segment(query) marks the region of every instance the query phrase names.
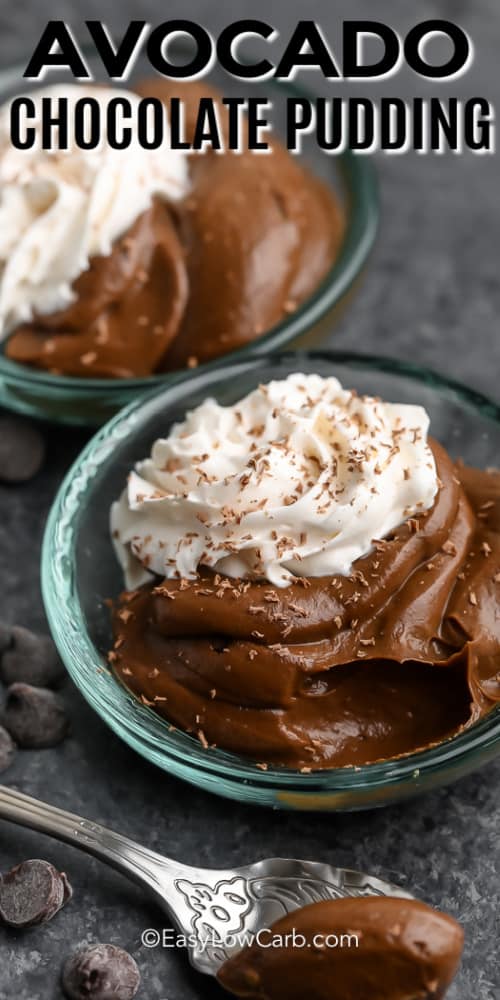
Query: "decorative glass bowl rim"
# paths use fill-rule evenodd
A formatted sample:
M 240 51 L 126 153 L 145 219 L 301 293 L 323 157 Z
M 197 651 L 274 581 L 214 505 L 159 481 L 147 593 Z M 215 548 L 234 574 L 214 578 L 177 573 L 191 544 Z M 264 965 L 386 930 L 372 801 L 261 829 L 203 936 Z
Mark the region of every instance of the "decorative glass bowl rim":
M 75 576 L 74 545 L 78 532 L 78 513 L 81 499 L 95 475 L 113 453 L 114 448 L 140 421 L 142 410 L 159 396 L 174 393 L 181 382 L 203 382 L 207 369 L 186 372 L 172 384 L 164 385 L 135 400 L 116 415 L 92 437 L 66 475 L 53 502 L 43 540 L 41 567 L 42 592 L 48 620 L 54 639 L 68 671 L 90 705 L 119 734 L 126 732 L 129 743 L 140 744 L 145 757 L 148 750 L 175 765 L 226 780 L 236 779 L 256 787 L 307 794 L 372 792 L 398 785 L 493 751 L 500 740 L 500 706 L 469 728 L 433 747 L 398 758 L 356 767 L 331 768 L 307 773 L 271 765 L 265 770 L 258 769 L 254 761 L 219 749 L 204 750 L 197 739 L 177 729 L 169 732 L 169 724 L 150 709 L 143 706 L 110 674 L 105 661 L 89 636 L 78 596 Z M 222 379 L 226 369 L 240 368 L 246 372 L 266 362 L 310 361 L 345 364 L 359 370 L 399 375 L 443 393 L 500 425 L 500 407 L 483 395 L 459 382 L 412 363 L 364 354 L 339 351 L 289 351 L 263 358 L 255 357 L 238 362 L 234 358 L 217 366 Z M 97 684 L 86 684 L 78 664 L 82 662 L 92 675 L 105 668 L 114 697 L 104 701 Z
M 338 164 L 346 199 L 346 225 L 339 254 L 325 277 L 314 292 L 296 310 L 260 337 L 222 357 L 236 361 L 248 357 L 250 353 L 255 356 L 277 350 L 305 333 L 319 321 L 346 293 L 363 267 L 375 240 L 379 221 L 379 201 L 377 175 L 371 159 L 346 150 L 332 159 Z M 54 390 L 72 390 L 80 394 L 118 390 L 146 391 L 184 374 L 185 369 L 126 379 L 86 377 L 54 374 L 8 359 L 4 352 L 5 344 L 0 344 L 0 374 L 31 388 Z M 311 93 L 296 84 L 275 80 L 267 82 L 275 92 L 312 99 Z M 0 91 L 3 79 L 11 85 L 17 73 L 16 67 L 0 71 Z M 208 370 L 219 364 L 221 359 L 198 366 L 201 370 Z M 22 68 L 18 72 L 22 78 Z

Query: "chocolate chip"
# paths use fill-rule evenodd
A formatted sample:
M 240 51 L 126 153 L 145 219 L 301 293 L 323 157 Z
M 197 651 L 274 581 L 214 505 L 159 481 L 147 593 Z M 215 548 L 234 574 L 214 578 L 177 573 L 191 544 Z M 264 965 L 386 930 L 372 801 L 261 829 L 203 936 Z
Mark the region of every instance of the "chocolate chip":
M 0 878 L 0 919 L 10 927 L 23 928 L 47 922 L 52 919 L 72 896 L 72 890 L 64 873 L 60 873 L 48 862 L 34 858 L 22 863 Z
M 9 733 L 0 725 L 0 773 L 4 772 L 11 765 L 15 753 L 16 747 Z
M 55 645 L 49 636 L 38 634 L 20 626 L 9 627 L 0 627 L 0 677 L 7 686 L 19 681 L 38 687 L 52 687 L 62 680 L 65 674 L 64 668 L 58 655 Z M 10 637 L 7 643 L 7 633 Z
M 45 456 L 45 445 L 43 437 L 35 426 L 24 419 L 3 415 L 0 419 L 0 480 L 10 483 L 23 482 L 33 478 L 41 467 Z
M 19 746 L 26 749 L 38 749 L 52 747 L 60 743 L 68 732 L 68 720 L 63 703 L 59 696 L 46 689 L 34 687 L 24 683 L 15 683 L 8 688 L 3 723 L 5 727 Z
M 62 983 L 64 993 L 71 1000 L 131 1000 L 137 993 L 140 983 L 140 974 L 135 961 L 125 950 L 110 944 L 97 944 L 78 951 L 67 960 L 63 968 Z

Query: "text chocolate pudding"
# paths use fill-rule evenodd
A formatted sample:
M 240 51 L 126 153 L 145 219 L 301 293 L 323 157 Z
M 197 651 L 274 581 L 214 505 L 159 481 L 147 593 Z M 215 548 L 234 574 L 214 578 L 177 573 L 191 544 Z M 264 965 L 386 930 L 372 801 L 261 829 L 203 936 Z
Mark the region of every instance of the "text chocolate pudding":
M 118 677 L 146 704 L 208 746 L 215 746 L 251 757 L 263 768 L 275 763 L 307 771 L 318 768 L 358 765 L 400 756 L 434 745 L 470 726 L 500 700 L 498 595 L 500 591 L 500 474 L 455 465 L 442 447 L 428 436 L 429 419 L 422 407 L 392 404 L 344 390 L 336 379 L 297 375 L 258 388 L 234 406 L 223 407 L 210 398 L 154 443 L 150 458 L 137 464 L 111 514 L 112 534 L 128 588 L 114 609 L 115 645 L 109 656 Z
M 281 919 L 253 943 L 223 965 L 218 976 L 220 982 L 230 993 L 253 1000 L 302 1000 L 306 994 L 311 1000 L 442 1000 L 457 971 L 463 946 L 463 930 L 456 921 L 417 901 L 373 897 L 337 899 L 309 905 Z
M 74 140 L 65 151 L 44 151 L 39 142 L 30 150 L 16 150 L 9 141 L 8 109 L 5 105 L 0 113 L 0 339 L 7 339 L 5 351 L 9 359 L 57 374 L 94 377 L 134 377 L 189 366 L 218 357 L 260 336 L 296 309 L 317 288 L 337 257 L 343 226 L 340 209 L 332 191 L 275 141 L 268 154 L 226 152 L 195 154 L 163 148 L 143 150 L 136 135 L 127 150 L 113 149 L 104 141 L 98 149 L 81 150 Z M 42 100 L 65 95 L 73 104 L 87 94 L 99 100 L 104 113 L 109 99 L 124 96 L 137 104 L 142 97 L 106 87 L 61 86 L 43 89 L 32 96 L 38 110 Z M 189 131 L 194 102 L 199 103 L 200 85 L 186 84 L 177 89 L 186 105 L 186 127 Z M 155 85 L 144 83 L 140 92 L 154 97 Z M 162 88 L 167 116 L 168 86 Z M 42 129 L 38 118 L 32 127 Z

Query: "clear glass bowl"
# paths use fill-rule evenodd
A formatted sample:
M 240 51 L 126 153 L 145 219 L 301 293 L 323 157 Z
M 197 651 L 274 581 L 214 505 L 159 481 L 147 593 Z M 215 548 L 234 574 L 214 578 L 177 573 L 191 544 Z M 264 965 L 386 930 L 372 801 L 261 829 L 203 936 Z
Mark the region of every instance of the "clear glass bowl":
M 379 213 L 376 177 L 370 158 L 346 152 L 339 156 L 329 156 L 319 150 L 312 135 L 305 135 L 303 142 L 303 158 L 313 172 L 334 188 L 345 213 L 345 233 L 336 261 L 316 291 L 291 315 L 263 335 L 242 348 L 225 356 L 237 360 L 265 353 L 294 344 L 318 345 L 330 331 L 336 309 L 362 270 L 376 235 Z M 86 378 L 55 375 L 11 361 L 4 354 L 4 345 L 0 344 L 0 405 L 33 416 L 67 424 L 99 426 L 125 405 L 155 386 L 170 384 L 176 380 L 177 372 L 132 379 Z M 274 81 L 256 84 L 234 80 L 226 74 L 214 71 L 208 82 L 219 86 L 226 96 L 267 97 L 273 102 L 270 118 L 278 135 L 283 134 L 287 97 L 305 94 L 299 88 Z M 16 93 L 26 93 L 30 88 L 22 77 L 22 67 L 0 71 L 0 104 Z M 134 70 L 134 79 L 152 75 L 151 68 L 140 59 Z M 92 55 L 87 55 L 87 62 L 98 80 L 103 73 Z M 59 74 L 50 81 L 57 82 L 65 77 Z M 217 361 L 201 369 L 213 368 Z
M 262 382 L 287 376 L 292 371 L 318 372 L 324 376 L 335 374 L 345 386 L 394 401 L 422 404 L 429 411 L 433 435 L 455 456 L 482 467 L 497 464 L 500 451 L 500 409 L 483 397 L 440 376 L 402 362 L 338 353 L 292 353 L 220 365 L 218 369 L 188 373 L 174 384 L 158 388 L 142 400 L 134 402 L 96 434 L 67 475 L 56 498 L 47 523 L 42 556 L 42 588 L 50 628 L 68 671 L 88 702 L 120 737 L 148 760 L 177 776 L 220 795 L 259 804 L 290 809 L 349 810 L 380 806 L 454 780 L 478 767 L 500 752 L 500 708 L 463 734 L 435 748 L 395 760 L 353 768 L 330 769 L 306 774 L 272 766 L 264 773 L 247 759 L 219 750 L 204 751 L 197 740 L 181 732 L 169 732 L 168 724 L 130 695 L 108 671 L 104 653 L 110 648 L 111 634 L 107 598 L 116 596 L 124 583 L 109 539 L 108 518 L 110 503 L 117 497 L 134 462 L 149 452 L 152 441 L 210 394 L 223 404 L 232 403 Z

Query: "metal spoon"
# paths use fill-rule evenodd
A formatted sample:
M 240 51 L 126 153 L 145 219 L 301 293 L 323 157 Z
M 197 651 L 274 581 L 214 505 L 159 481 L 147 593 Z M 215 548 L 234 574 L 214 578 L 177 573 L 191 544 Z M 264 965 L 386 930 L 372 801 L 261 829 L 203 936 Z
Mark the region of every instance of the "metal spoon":
M 414 897 L 399 888 L 376 877 L 315 862 L 280 859 L 268 859 L 236 869 L 214 870 L 190 867 L 163 856 L 97 824 L 0 785 L 0 817 L 71 844 L 109 864 L 132 879 L 149 892 L 175 925 L 185 940 L 192 966 L 202 972 L 213 976 L 229 956 L 243 947 L 259 929 L 267 928 L 282 916 L 312 902 L 349 896 L 392 896 L 410 899 Z

